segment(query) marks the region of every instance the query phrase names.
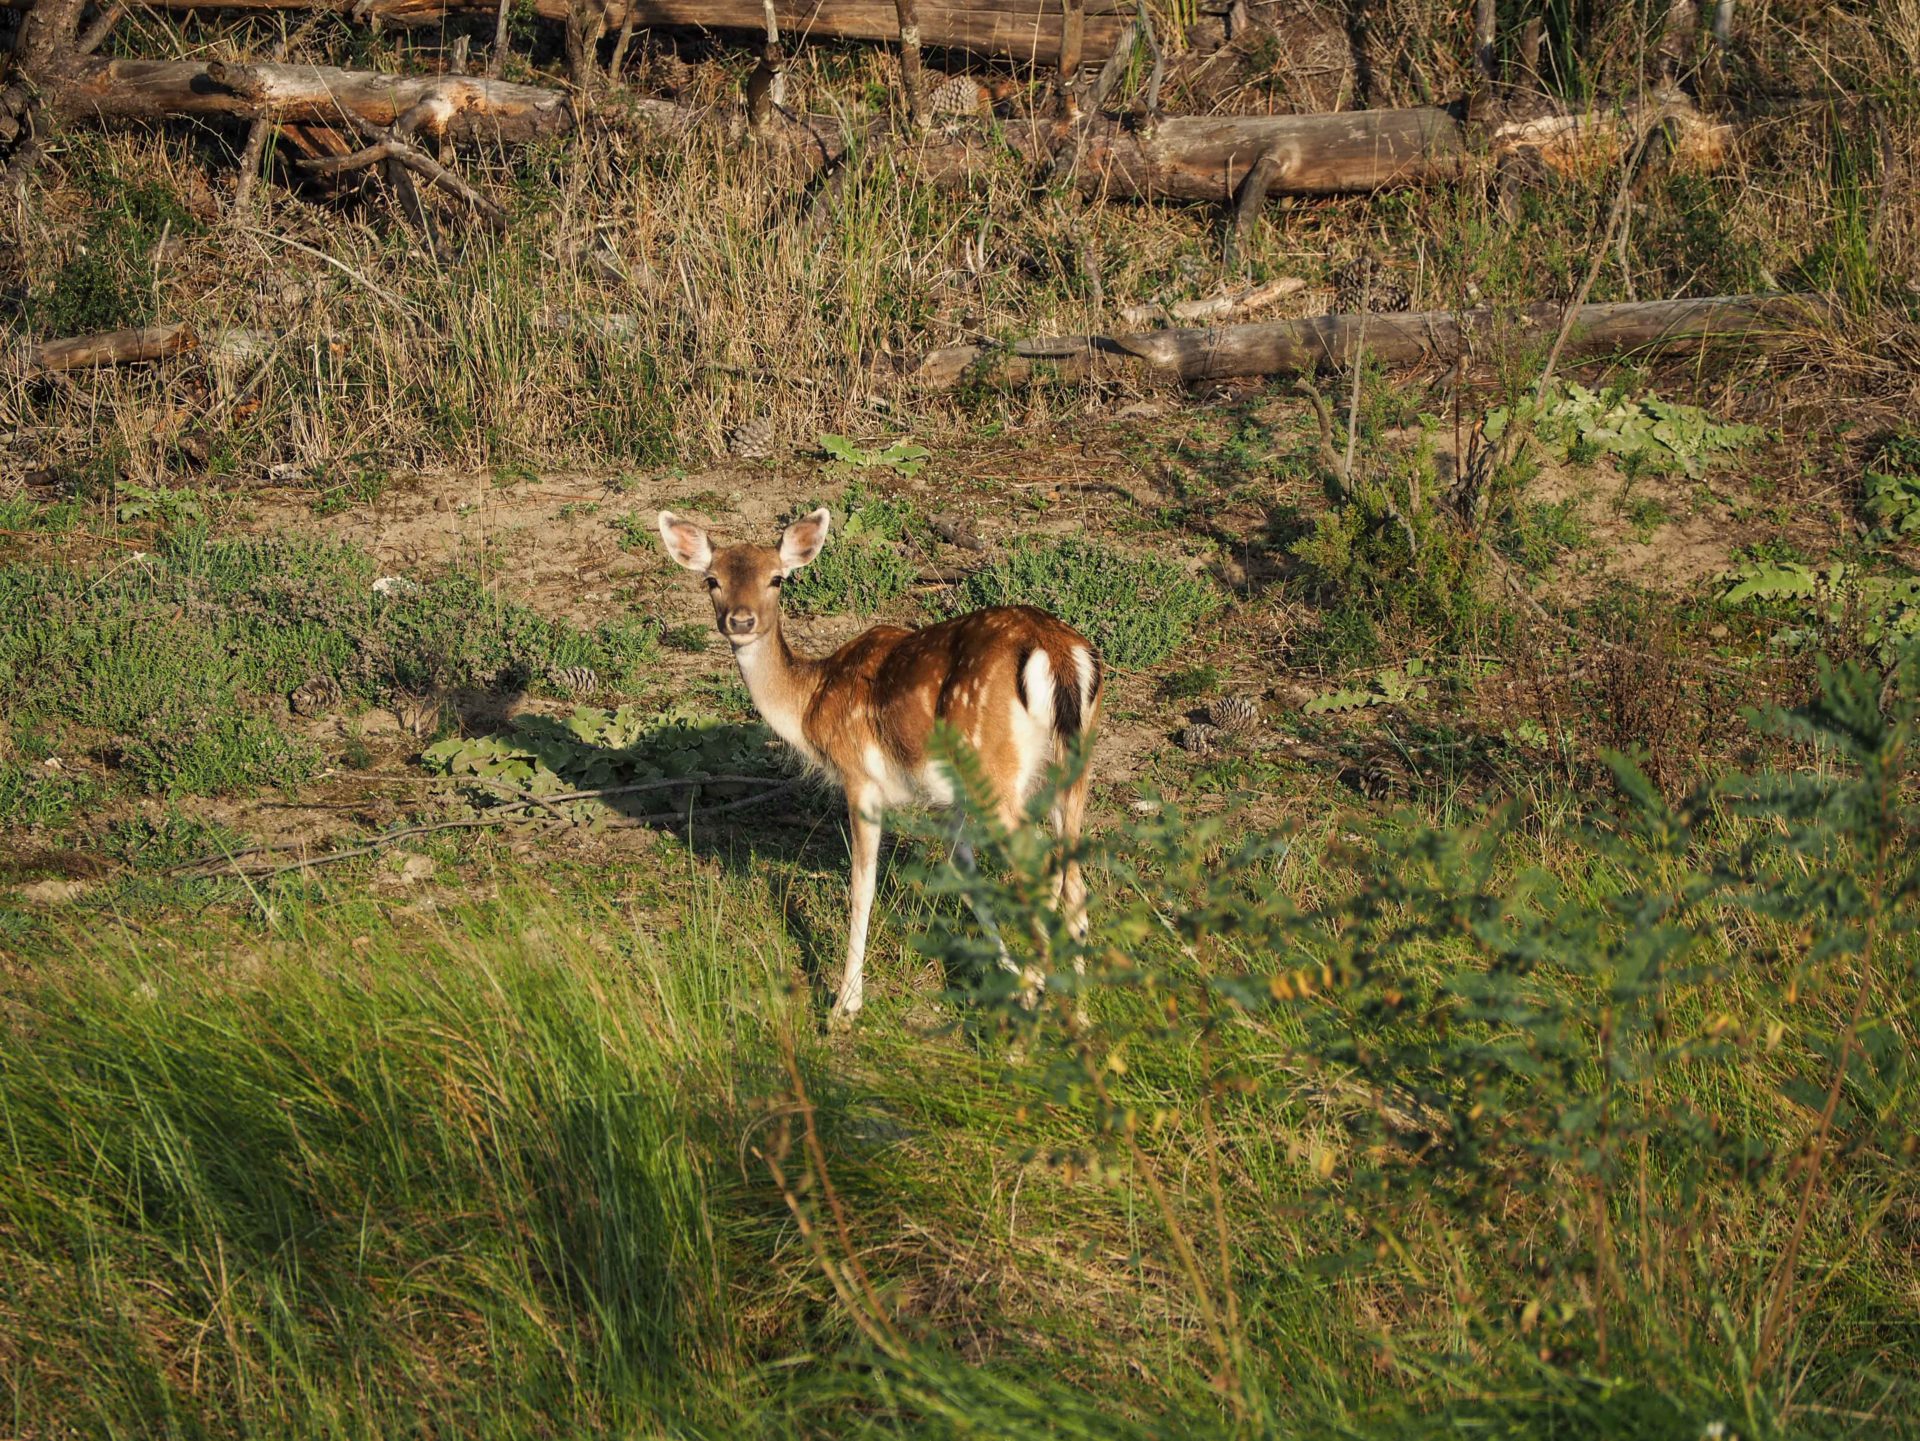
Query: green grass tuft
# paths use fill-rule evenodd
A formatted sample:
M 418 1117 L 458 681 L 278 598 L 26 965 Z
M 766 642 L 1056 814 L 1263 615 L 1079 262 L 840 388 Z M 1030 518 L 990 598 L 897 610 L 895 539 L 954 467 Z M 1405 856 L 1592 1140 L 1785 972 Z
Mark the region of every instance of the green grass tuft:
M 904 547 L 925 528 L 908 499 L 886 496 L 858 482 L 847 489 L 834 532 L 820 556 L 789 579 L 783 591 L 783 604 L 797 614 L 872 614 L 906 594 L 917 577 L 917 569 Z
M 998 605 L 1032 605 L 1052 613 L 1088 636 L 1108 664 L 1128 669 L 1153 665 L 1167 658 L 1191 637 L 1196 627 L 1225 603 L 1218 589 L 1174 561 L 1130 555 L 1091 541 L 1019 543 L 984 569 L 969 576 L 956 590 L 950 607 L 957 612 Z

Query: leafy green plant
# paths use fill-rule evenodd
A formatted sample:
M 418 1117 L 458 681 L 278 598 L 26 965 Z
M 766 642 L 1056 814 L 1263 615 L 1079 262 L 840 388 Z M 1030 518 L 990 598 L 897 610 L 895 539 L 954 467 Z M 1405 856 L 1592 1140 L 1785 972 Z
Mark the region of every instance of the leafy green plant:
M 444 740 L 426 749 L 420 760 L 430 770 L 457 780 L 475 782 L 480 796 L 498 799 L 500 788 L 537 797 L 700 775 L 773 775 L 765 730 L 720 722 L 687 706 L 656 713 L 625 705 L 614 711 L 580 706 L 564 722 L 537 716 L 518 716 L 506 734 Z M 662 790 L 639 808 L 648 811 L 670 810 L 687 802 L 688 790 Z M 608 814 L 600 801 L 565 802 L 567 813 L 588 821 Z M 731 782 L 715 785 L 716 794 L 736 795 L 738 786 Z
M 192 491 L 162 487 L 146 488 L 135 486 L 120 486 L 115 507 L 115 518 L 123 524 L 145 521 L 152 521 L 166 527 L 187 523 L 199 523 L 205 520 L 204 508 L 198 496 Z
M 1366 688 L 1345 687 L 1326 692 L 1307 701 L 1302 709 L 1308 714 L 1338 713 L 1376 706 L 1401 705 L 1426 699 L 1428 694 L 1427 667 L 1423 660 L 1414 657 L 1401 666 L 1389 668 L 1373 674 Z
M 1876 574 L 1840 561 L 1821 567 L 1790 561 L 1755 561 L 1724 574 L 1720 602 L 1729 608 L 1756 607 L 1787 616 L 1791 622 L 1772 636 L 1775 644 L 1792 650 L 1818 645 L 1836 630 L 1852 630 L 1886 667 L 1920 642 L 1920 577 Z
M 904 441 L 896 442 L 884 448 L 863 448 L 843 436 L 829 433 L 819 436 L 819 443 L 824 453 L 833 460 L 856 469 L 888 468 L 906 477 L 918 473 L 932 454 L 926 447 Z
M 1073 539 L 1055 542 L 1021 541 L 960 583 L 948 606 L 955 613 L 993 605 L 1032 605 L 1046 610 L 1083 632 L 1109 664 L 1127 669 L 1154 665 L 1171 655 L 1225 602 L 1216 588 L 1175 561 L 1156 556 L 1137 556 L 1110 549 L 1096 542 Z
M 1531 418 L 1534 438 L 1556 456 L 1608 454 L 1649 472 L 1700 476 L 1715 459 L 1753 443 L 1764 433 L 1757 426 L 1717 423 L 1701 408 L 1669 402 L 1651 394 L 1631 398 L 1592 391 L 1576 383 L 1568 383 L 1563 392 L 1535 412 L 1530 401 L 1489 411 L 1483 427 L 1489 441 L 1498 442 L 1517 418 Z
M 1874 464 L 1864 474 L 1865 505 L 1879 535 L 1888 538 L 1920 537 L 1920 435 L 1901 435 L 1889 439 L 1881 448 Z

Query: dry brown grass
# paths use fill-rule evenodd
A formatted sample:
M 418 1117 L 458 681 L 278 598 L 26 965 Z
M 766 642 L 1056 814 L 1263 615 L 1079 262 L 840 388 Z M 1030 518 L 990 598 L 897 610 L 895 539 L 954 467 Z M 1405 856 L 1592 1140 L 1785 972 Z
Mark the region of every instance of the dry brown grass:
M 14 295 L 39 299 L 119 185 L 153 181 L 177 197 L 203 229 L 116 260 L 137 312 L 191 322 L 201 334 L 269 331 L 277 341 L 118 372 L 29 381 L 14 354 L 0 373 L 0 423 L 17 436 L 9 468 L 86 467 L 100 457 L 138 483 L 193 484 L 202 469 L 243 480 L 276 463 L 330 476 L 428 466 L 648 468 L 720 454 L 734 425 L 765 415 L 790 445 L 826 430 L 939 439 L 982 425 L 1030 427 L 1108 409 L 1112 394 L 977 395 L 933 401 L 899 388 L 892 363 L 959 339 L 1110 328 L 1121 305 L 1209 293 L 1239 280 L 1222 266 L 1219 217 L 1204 209 L 1029 197 L 1026 176 L 1004 166 L 958 196 L 920 180 L 909 148 L 884 145 L 863 160 L 824 223 L 774 223 L 789 182 L 752 149 L 703 131 L 665 148 L 619 123 L 613 102 L 586 135 L 554 149 L 464 164 L 514 215 L 503 240 L 445 223 L 456 253 L 436 262 L 377 191 L 342 198 L 266 184 L 252 223 L 229 218 L 231 135 L 70 132 L 11 219 Z M 1850 284 L 1853 317 L 1774 398 L 1802 395 L 1891 415 L 1920 401 L 1913 285 L 1920 249 L 1919 132 L 1902 55 L 1920 21 L 1917 0 L 1858 16 L 1824 6 L 1768 6 L 1734 58 L 1701 72 L 1708 95 L 1732 106 L 1775 83 L 1843 91 L 1846 101 L 1777 106 L 1755 122 L 1731 173 L 1676 191 L 1651 174 L 1619 262 L 1605 268 L 1595 299 L 1754 285 Z M 1413 277 L 1416 305 L 1565 296 L 1581 274 L 1615 177 L 1541 182 L 1505 199 L 1483 187 L 1275 207 L 1243 259 L 1246 274 L 1321 276 L 1364 249 L 1383 254 Z M 1375 105 L 1447 98 L 1466 91 L 1461 7 L 1400 0 L 1375 9 L 1360 37 Z M 1188 75 L 1184 95 L 1201 107 L 1279 108 L 1318 96 L 1314 77 L 1346 29 L 1337 7 L 1315 5 L 1282 16 L 1305 41 L 1296 60 L 1247 43 Z M 795 89 L 816 108 L 856 116 L 885 99 L 885 58 L 870 49 L 803 47 Z M 723 101 L 737 86 L 745 54 L 706 47 L 688 63 L 657 45 L 640 52 L 636 74 L 698 104 Z M 268 29 L 145 20 L 133 41 L 142 51 L 241 56 L 267 48 Z M 415 64 L 432 55 L 431 35 L 371 41 L 330 23 L 295 41 L 296 58 Z M 1591 40 L 1592 88 L 1618 94 L 1640 82 L 1646 31 L 1626 12 Z M 1833 256 L 1864 226 L 1861 254 Z

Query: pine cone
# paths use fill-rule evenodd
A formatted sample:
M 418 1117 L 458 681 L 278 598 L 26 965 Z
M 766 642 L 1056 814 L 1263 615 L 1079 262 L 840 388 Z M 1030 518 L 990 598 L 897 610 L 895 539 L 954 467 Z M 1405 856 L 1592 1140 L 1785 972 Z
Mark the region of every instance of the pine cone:
M 1218 698 L 1210 704 L 1207 710 L 1207 720 L 1222 732 L 1231 735 L 1245 735 L 1257 730 L 1261 723 L 1260 709 L 1256 701 L 1244 695 L 1229 695 Z
M 1411 293 L 1407 285 L 1372 256 L 1363 256 L 1335 270 L 1329 277 L 1334 286 L 1334 313 L 1343 314 L 1404 312 L 1411 303 Z
M 947 79 L 925 95 L 925 112 L 929 121 L 936 121 L 975 117 L 985 114 L 989 107 L 989 96 L 984 87 L 970 76 L 956 75 Z
M 1367 756 L 1342 770 L 1339 777 L 1342 782 L 1369 799 L 1379 800 L 1410 791 L 1409 778 L 1398 758 L 1387 752 L 1379 752 Z
M 746 422 L 734 429 L 729 437 L 729 450 L 734 457 L 745 460 L 761 460 L 774 457 L 777 447 L 777 437 L 772 418 L 760 416 Z
M 1203 722 L 1189 725 L 1178 734 L 1178 744 L 1187 751 L 1202 758 L 1212 755 L 1224 741 L 1224 733 L 1216 726 Z
M 561 668 L 550 671 L 547 678 L 553 686 L 569 694 L 592 693 L 600 688 L 599 676 L 591 667 L 581 665 Z
M 295 715 L 310 716 L 325 713 L 340 701 L 342 693 L 339 683 L 331 674 L 323 673 L 311 678 L 295 689 L 289 697 L 290 708 Z

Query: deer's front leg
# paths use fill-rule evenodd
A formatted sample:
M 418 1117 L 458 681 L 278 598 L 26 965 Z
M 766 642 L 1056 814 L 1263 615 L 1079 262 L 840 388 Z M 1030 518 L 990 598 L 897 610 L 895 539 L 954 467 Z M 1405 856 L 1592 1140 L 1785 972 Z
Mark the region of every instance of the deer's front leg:
M 876 797 L 849 792 L 849 810 L 851 865 L 850 929 L 846 968 L 834 1009 L 836 1019 L 849 1021 L 863 1004 L 863 965 L 871 913 L 877 885 L 877 868 L 882 830 Z

